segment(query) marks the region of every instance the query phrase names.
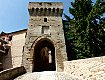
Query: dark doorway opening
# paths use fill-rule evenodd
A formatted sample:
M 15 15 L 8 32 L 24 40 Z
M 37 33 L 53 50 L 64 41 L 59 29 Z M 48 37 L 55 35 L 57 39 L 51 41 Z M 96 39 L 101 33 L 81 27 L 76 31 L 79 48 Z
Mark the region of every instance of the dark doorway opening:
M 55 63 L 55 50 L 54 46 L 50 40 L 48 39 L 42 39 L 39 41 L 38 42 L 35 46 L 34 51 L 34 63 L 33 70 L 34 72 L 47 71 L 55 71 L 56 70 Z

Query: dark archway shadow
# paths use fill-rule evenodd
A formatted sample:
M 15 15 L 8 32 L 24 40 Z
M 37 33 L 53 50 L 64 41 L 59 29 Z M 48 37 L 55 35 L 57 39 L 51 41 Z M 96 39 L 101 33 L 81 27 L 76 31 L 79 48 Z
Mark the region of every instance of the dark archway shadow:
M 55 63 L 55 48 L 51 41 L 48 39 L 44 39 L 46 38 L 39 40 L 36 44 L 34 50 L 34 55 L 33 60 L 34 58 L 33 63 L 34 63 L 33 70 L 34 72 L 47 71 L 55 71 L 56 70 Z

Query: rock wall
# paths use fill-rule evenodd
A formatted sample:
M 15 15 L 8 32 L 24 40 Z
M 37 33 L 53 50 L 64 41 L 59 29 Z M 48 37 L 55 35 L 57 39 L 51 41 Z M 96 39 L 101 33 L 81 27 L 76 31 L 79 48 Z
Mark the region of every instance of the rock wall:
M 77 76 L 81 78 L 83 79 L 81 80 L 105 80 L 105 56 L 101 56 L 103 57 L 97 57 L 93 58 L 83 59 L 71 61 L 65 61 L 64 64 L 64 72 L 68 73 L 68 74 Z
M 18 67 L 5 70 L 0 72 L 0 80 L 12 80 L 17 77 L 25 73 L 26 73 L 26 72 L 23 66 L 19 67 Z

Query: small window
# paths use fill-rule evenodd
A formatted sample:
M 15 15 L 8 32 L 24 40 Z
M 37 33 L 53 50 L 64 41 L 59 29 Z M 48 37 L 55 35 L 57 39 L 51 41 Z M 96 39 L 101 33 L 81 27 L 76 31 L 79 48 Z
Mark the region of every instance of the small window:
M 27 33 L 26 31 L 25 37 L 26 39 Z
M 49 26 L 42 26 L 42 34 L 50 34 Z
M 47 22 L 47 18 L 44 18 L 44 22 Z

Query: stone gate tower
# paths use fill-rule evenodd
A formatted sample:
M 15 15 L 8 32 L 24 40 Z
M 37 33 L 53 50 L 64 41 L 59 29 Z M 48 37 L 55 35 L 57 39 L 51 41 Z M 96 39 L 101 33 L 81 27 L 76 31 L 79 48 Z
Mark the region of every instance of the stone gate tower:
M 67 59 L 66 49 L 64 35 L 62 20 L 63 4 L 60 2 L 30 2 L 28 8 L 30 16 L 29 24 L 28 29 L 27 36 L 26 34 L 26 39 L 24 47 L 23 56 L 23 60 L 22 64 L 28 72 L 39 71 L 63 71 L 63 61 L 66 61 Z

